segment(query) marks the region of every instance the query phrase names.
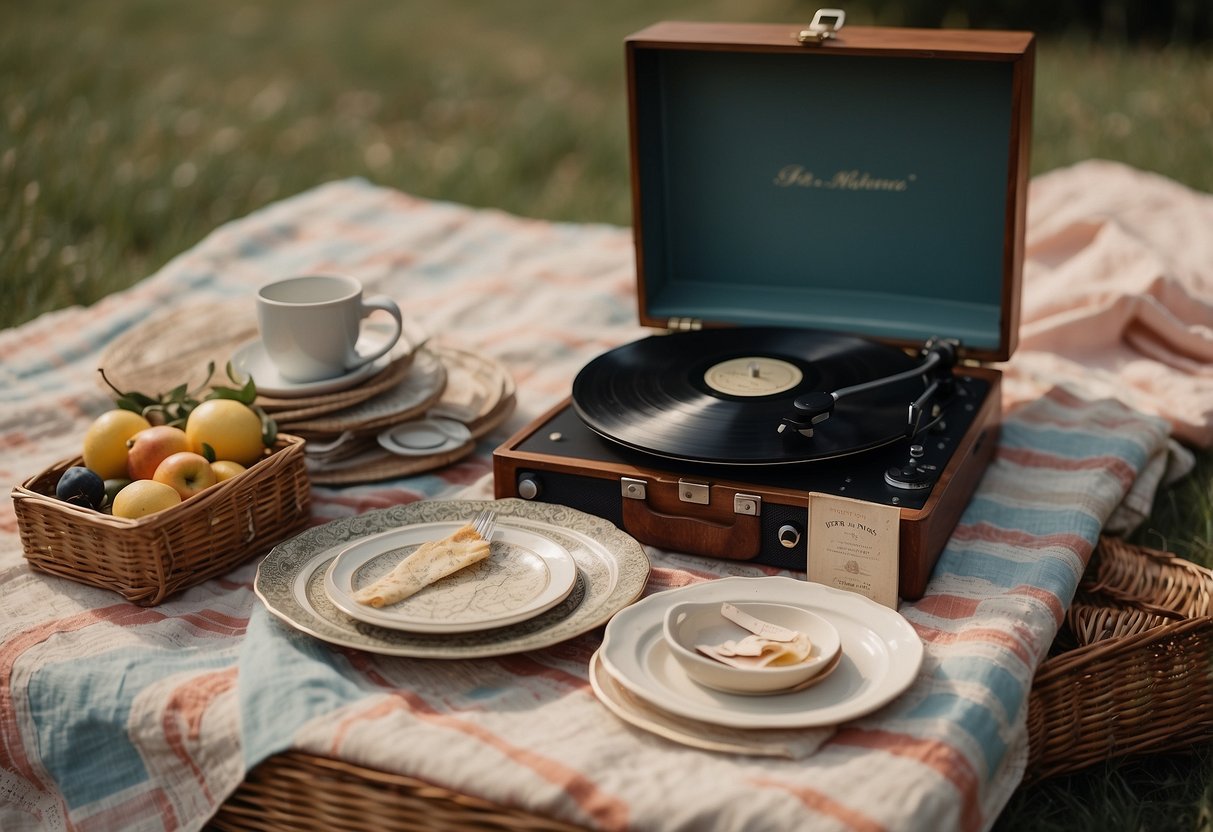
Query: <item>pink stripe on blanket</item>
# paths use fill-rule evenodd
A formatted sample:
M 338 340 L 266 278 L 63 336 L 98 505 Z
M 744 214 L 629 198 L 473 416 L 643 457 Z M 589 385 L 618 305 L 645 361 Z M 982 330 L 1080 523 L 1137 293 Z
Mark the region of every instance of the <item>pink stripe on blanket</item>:
M 1093 547 L 1092 542 L 1077 534 L 1058 533 L 1038 535 L 1018 530 L 999 527 L 983 521 L 975 524 L 960 524 L 955 528 L 949 545 L 983 542 L 1003 544 L 1019 549 L 1030 551 L 1038 551 L 1048 549 L 1062 549 L 1070 551 L 1084 563 L 1088 560 Z
M 563 670 L 545 665 L 529 657 L 525 653 L 497 658 L 497 662 L 505 670 L 514 676 L 522 678 L 539 677 L 552 681 L 571 691 L 581 690 L 589 687 L 589 683 L 586 679 Z
M 223 636 L 236 636 L 243 635 L 247 629 L 248 619 L 228 616 L 213 610 L 203 610 L 196 613 L 186 613 L 178 616 L 179 620 L 185 621 L 199 630 Z
M 109 832 L 116 829 L 126 829 L 142 827 L 151 828 L 157 826 L 166 830 L 180 829 L 182 824 L 164 789 L 156 788 L 147 792 L 142 792 L 102 811 L 90 815 L 80 823 L 71 825 L 69 820 L 69 828 L 82 832 Z
M 1003 648 L 1014 655 L 1027 667 L 1032 667 L 1032 653 L 1016 638 L 1010 634 L 994 628 L 972 628 L 954 632 L 930 627 L 917 623 L 913 625 L 920 638 L 935 645 L 948 645 L 969 642 L 978 642 Z
M 756 786 L 781 790 L 791 794 L 809 809 L 842 822 L 856 832 L 884 832 L 884 826 L 856 810 L 833 799 L 810 787 L 786 783 L 767 777 L 757 777 L 746 780 Z
M 215 802 L 206 780 L 205 772 L 192 757 L 186 747 L 187 741 L 194 742 L 200 737 L 202 720 L 212 703 L 221 695 L 232 689 L 236 682 L 237 668 L 233 667 L 192 677 L 188 681 L 177 687 L 167 701 L 162 716 L 162 725 L 167 743 L 174 755 L 188 767 L 209 803 Z M 182 722 L 185 727 L 184 735 L 181 729 Z
M 341 739 L 355 723 L 383 718 L 397 710 L 406 710 L 420 720 L 463 734 L 493 748 L 514 762 L 527 768 L 546 781 L 560 787 L 594 823 L 595 828 L 607 830 L 627 830 L 629 822 L 629 808 L 626 801 L 606 793 L 579 772 L 553 760 L 509 742 L 481 726 L 455 716 L 439 712 L 417 694 L 400 689 L 390 691 L 387 698 L 342 722 L 332 748 L 336 754 Z
M 850 727 L 842 729 L 831 739 L 831 743 L 879 751 L 915 761 L 933 770 L 952 784 L 960 798 L 961 830 L 979 830 L 983 825 L 977 791 L 979 779 L 970 762 L 960 751 L 940 741 L 920 738 L 887 730 Z
M 933 595 L 928 595 L 913 604 L 914 610 L 939 618 L 958 620 L 972 617 L 976 611 L 980 602 L 979 599 L 965 598 L 958 596 L 941 593 Z
M 1105 455 L 1075 459 L 1027 449 L 1002 446 L 997 453 L 997 459 L 1025 467 L 1049 469 L 1063 471 L 1088 470 L 1105 470 L 1117 478 L 1123 490 L 1128 490 L 1136 478 L 1136 469 L 1119 456 Z

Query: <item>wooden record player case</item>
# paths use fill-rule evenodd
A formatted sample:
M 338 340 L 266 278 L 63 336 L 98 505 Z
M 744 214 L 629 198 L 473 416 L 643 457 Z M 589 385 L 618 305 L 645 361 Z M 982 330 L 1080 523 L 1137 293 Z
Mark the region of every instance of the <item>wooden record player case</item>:
M 908 599 L 920 598 L 937 558 L 995 450 L 1000 414 L 1000 374 L 983 363 L 1009 359 L 1017 340 L 1034 70 L 1032 33 L 847 27 L 824 39 L 801 38 L 803 26 L 661 22 L 626 39 L 632 188 L 640 321 L 659 330 L 744 326 L 794 326 L 857 335 L 909 350 L 935 336 L 960 340 L 963 362 L 954 372 L 963 395 L 945 430 L 846 459 L 807 463 L 777 473 L 743 466 L 695 466 L 619 448 L 580 426 L 567 401 L 508 439 L 494 454 L 496 495 L 561 503 L 611 519 L 642 542 L 664 548 L 804 570 L 807 548 L 803 537 L 809 492 L 822 490 L 901 506 L 900 591 Z M 910 495 L 860 480 L 905 460 L 912 444 L 917 459 L 937 462 L 939 477 L 928 495 Z

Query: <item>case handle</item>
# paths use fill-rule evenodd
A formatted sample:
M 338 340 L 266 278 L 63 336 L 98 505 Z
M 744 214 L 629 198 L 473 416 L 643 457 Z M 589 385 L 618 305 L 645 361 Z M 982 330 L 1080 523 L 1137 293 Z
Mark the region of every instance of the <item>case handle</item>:
M 762 534 L 759 516 L 735 514 L 731 525 L 670 514 L 655 510 L 643 500 L 624 498 L 622 508 L 624 530 L 642 542 L 661 548 L 734 560 L 748 560 L 758 556 Z

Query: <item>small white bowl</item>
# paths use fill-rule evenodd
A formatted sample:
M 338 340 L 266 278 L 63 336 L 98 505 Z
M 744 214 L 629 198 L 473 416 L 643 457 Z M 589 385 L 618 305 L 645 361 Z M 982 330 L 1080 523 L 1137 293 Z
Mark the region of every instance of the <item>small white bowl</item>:
M 717 644 L 732 639 L 738 640 L 749 634 L 747 630 L 721 616 L 721 602 L 676 604 L 667 611 L 664 621 L 664 636 L 672 654 L 692 680 L 704 686 L 723 692 L 741 694 L 769 694 L 793 688 L 809 680 L 828 666 L 841 649 L 840 637 L 835 627 L 825 618 L 804 608 L 785 604 L 754 602 L 737 602 L 733 605 L 755 617 L 806 634 L 812 645 L 809 659 L 796 665 L 746 669 L 729 666 L 696 651 L 696 644 Z

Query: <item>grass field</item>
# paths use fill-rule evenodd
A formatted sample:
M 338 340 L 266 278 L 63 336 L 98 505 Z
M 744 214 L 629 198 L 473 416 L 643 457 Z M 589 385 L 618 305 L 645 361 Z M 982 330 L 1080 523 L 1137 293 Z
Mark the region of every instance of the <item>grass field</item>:
M 218 225 L 278 199 L 336 178 L 359 176 L 418 195 L 560 220 L 630 224 L 622 43 L 624 35 L 659 19 L 805 21 L 816 7 L 772 0 L 620 0 L 616 2 L 327 2 L 323 0 L 189 3 L 141 0 L 85 4 L 48 1 L 7 5 L 0 33 L 0 327 L 11 327 L 61 305 L 89 304 L 146 276 Z M 1032 170 L 1036 173 L 1092 157 L 1113 158 L 1213 192 L 1213 56 L 1179 49 L 1149 51 L 1044 37 L 1039 44 Z M 1108 766 L 1020 791 L 997 824 L 999 830 L 1213 829 L 1212 754 L 1204 752 Z M 1206 458 L 1197 476 L 1163 496 L 1141 540 L 1210 563 L 1213 465 Z M 854 10 L 851 23 L 895 21 Z

